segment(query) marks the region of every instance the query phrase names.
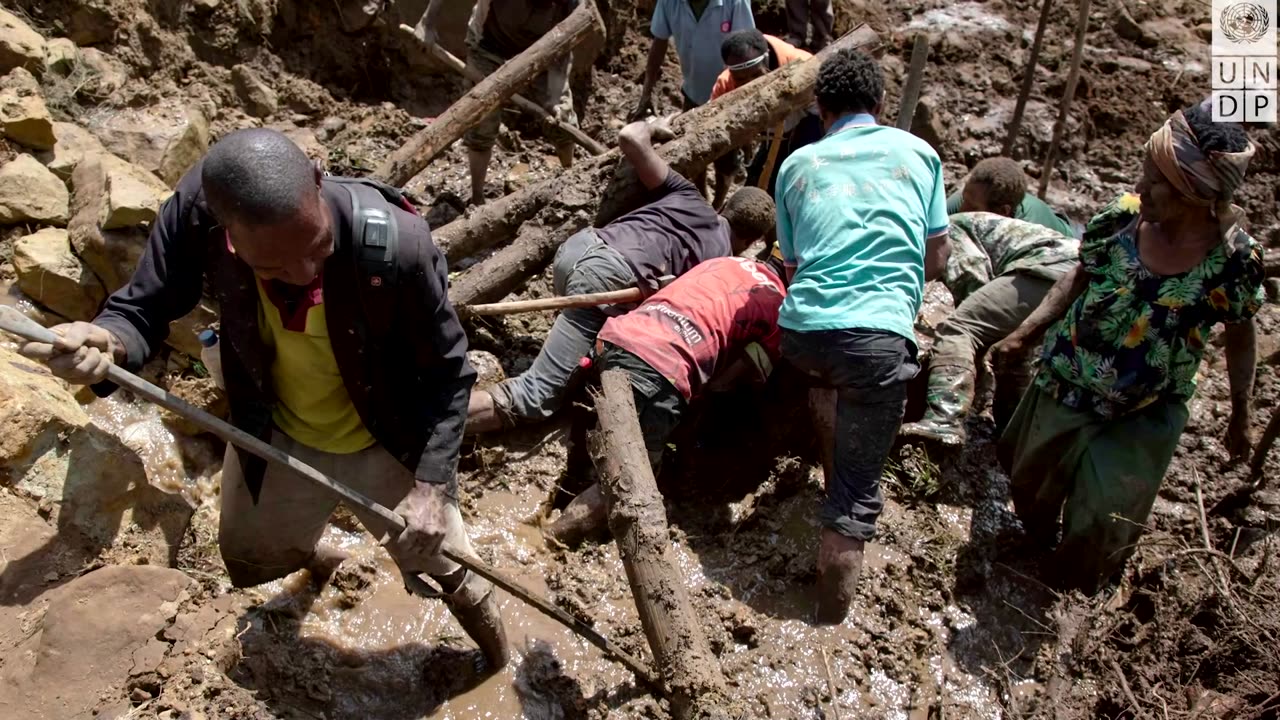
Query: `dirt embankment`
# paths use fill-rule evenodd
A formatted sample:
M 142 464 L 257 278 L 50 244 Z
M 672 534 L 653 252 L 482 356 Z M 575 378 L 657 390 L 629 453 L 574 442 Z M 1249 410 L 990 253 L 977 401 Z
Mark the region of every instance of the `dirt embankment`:
M 1229 400 L 1221 355 L 1215 344 L 1188 427 L 1142 544 L 1120 587 L 1094 598 L 1057 595 L 1037 582 L 1040 559 L 1026 552 L 1008 504 L 1007 479 L 995 468 L 989 416 L 974 418 L 966 451 L 938 464 L 907 447 L 893 463 L 886 510 L 852 617 L 842 628 L 815 629 L 809 622 L 818 484 L 807 420 L 797 410 L 798 385 L 784 377 L 761 396 L 737 393 L 706 403 L 676 437 L 663 476 L 673 548 L 711 645 L 748 717 L 855 717 L 914 718 L 1275 717 L 1280 680 L 1279 501 L 1274 490 L 1243 500 L 1244 472 L 1227 463 L 1221 443 Z M 8 354 L 0 363 L 6 407 L 22 407 L 0 437 L 5 473 L 0 495 L 0 705 L 24 717 L 173 718 L 668 717 L 667 708 L 591 648 L 504 596 L 502 603 L 519 656 L 508 671 L 475 687 L 463 670 L 474 656 L 442 605 L 407 598 L 379 547 L 342 513 L 325 536 L 355 555 L 319 594 L 302 576 L 249 591 L 228 588 L 216 547 L 218 445 L 119 399 L 79 409 L 70 392 Z M 251 124 L 281 127 L 335 172 L 361 175 L 459 95 L 461 84 L 434 71 L 393 29 L 415 19 L 425 2 L 397 2 L 367 24 L 359 2 L 308 3 L 295 0 L 17 0 L 11 5 L 47 40 L 66 36 L 79 48 L 79 65 L 37 78 L 53 119 L 93 130 L 132 112 L 168 117 L 155 108 L 193 107 L 208 121 L 208 140 Z M 1169 111 L 1197 102 L 1208 92 L 1207 7 L 1189 0 L 1094 7 L 1080 88 L 1049 198 L 1081 220 L 1136 178 L 1143 142 Z M 570 455 L 566 422 L 468 446 L 462 462 L 463 506 L 482 556 L 583 615 L 637 656 L 648 654 L 615 547 L 605 543 L 568 553 L 543 546 L 537 519 L 583 479 Z M 939 147 L 952 185 L 979 159 L 998 153 L 1038 10 L 1032 2 L 836 2 L 839 28 L 868 21 L 887 39 L 888 117 L 893 117 L 912 35 L 927 32 L 932 46 L 919 131 Z M 647 48 L 643 18 L 635 18 L 619 47 L 579 85 L 584 129 L 606 143 L 632 107 Z M 1070 55 L 1074 5 L 1055 8 L 1016 155 L 1034 179 L 1048 142 Z M 512 191 L 557 172 L 552 149 L 524 124 L 501 133 L 490 192 Z M 551 317 L 531 316 L 471 326 L 472 347 L 491 352 L 489 372 L 519 372 L 535 354 Z M 1254 131 L 1260 149 L 1241 200 L 1260 239 L 1278 246 L 1280 173 L 1275 132 Z M 456 216 L 468 192 L 463 150 L 455 146 L 410 184 L 436 226 Z M 1261 318 L 1255 428 L 1280 405 L 1280 314 L 1270 305 Z M 149 367 L 148 374 L 212 406 L 219 402 L 189 358 L 174 350 Z M 31 220 L 0 234 L 0 279 L 14 280 L 14 244 L 48 222 Z M 109 270 L 94 258 L 59 274 L 75 288 L 110 284 Z M 136 142 L 124 158 L 171 185 L 165 158 Z M 678 107 L 677 67 L 671 58 L 656 97 L 662 112 Z M 94 186 L 41 159 L 70 192 L 67 214 L 75 238 L 76 190 Z M 450 8 L 445 40 L 460 54 L 466 2 Z M 771 0 L 755 8 L 762 28 L 780 31 L 781 3 Z M 549 295 L 546 277 L 529 281 L 520 296 Z M 0 165 L 28 150 L 5 140 Z

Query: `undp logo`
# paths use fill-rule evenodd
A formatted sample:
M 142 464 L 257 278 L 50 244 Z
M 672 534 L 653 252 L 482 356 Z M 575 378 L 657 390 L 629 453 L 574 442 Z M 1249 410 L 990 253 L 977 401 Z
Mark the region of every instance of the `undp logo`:
M 1222 34 L 1234 43 L 1255 43 L 1265 38 L 1270 27 L 1270 15 L 1263 6 L 1249 2 L 1236 2 L 1222 9 L 1219 19 Z

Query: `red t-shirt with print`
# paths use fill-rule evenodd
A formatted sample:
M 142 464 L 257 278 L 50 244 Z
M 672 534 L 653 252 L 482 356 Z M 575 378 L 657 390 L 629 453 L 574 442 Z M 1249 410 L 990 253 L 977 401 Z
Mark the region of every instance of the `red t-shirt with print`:
M 777 314 L 785 296 L 784 284 L 768 266 L 746 258 L 724 257 L 702 262 L 650 297 L 633 312 L 607 320 L 598 337 L 638 356 L 669 380 L 687 400 L 692 399 L 715 374 L 726 367 L 751 343 L 759 343 L 774 362 L 778 359 L 780 336 Z

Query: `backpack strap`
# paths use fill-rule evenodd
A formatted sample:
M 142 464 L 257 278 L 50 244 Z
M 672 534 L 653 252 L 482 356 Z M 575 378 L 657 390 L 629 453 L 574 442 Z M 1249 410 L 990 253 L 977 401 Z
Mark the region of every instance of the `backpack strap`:
M 349 195 L 353 220 L 352 235 L 352 257 L 357 266 L 358 293 L 364 314 L 364 342 L 381 343 L 390 334 L 395 316 L 401 254 L 398 223 L 389 199 L 375 183 L 343 178 L 329 178 L 337 181 Z

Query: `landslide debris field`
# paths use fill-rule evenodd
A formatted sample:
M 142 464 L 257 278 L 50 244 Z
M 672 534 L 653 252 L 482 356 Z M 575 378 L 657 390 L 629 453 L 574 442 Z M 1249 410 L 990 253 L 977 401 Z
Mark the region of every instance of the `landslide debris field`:
M 1039 558 L 1025 551 L 994 456 L 989 414 L 971 420 L 969 445 L 960 456 L 932 461 L 910 446 L 899 450 L 886 483 L 887 506 L 850 619 L 839 628 L 815 628 L 809 620 L 820 475 L 795 386 L 717 398 L 677 438 L 662 477 L 674 553 L 736 703 L 729 718 L 1277 718 L 1280 700 L 1280 486 L 1245 497 L 1246 470 L 1227 463 L 1222 443 L 1230 399 L 1217 337 L 1188 424 L 1145 536 L 1120 586 L 1092 598 L 1056 594 L 1037 581 Z M 102 401 L 53 379 L 6 346 L 0 350 L 0 718 L 668 718 L 670 708 L 588 644 L 503 593 L 500 600 L 517 653 L 507 670 L 477 685 L 466 681 L 475 650 L 441 604 L 407 597 L 387 557 L 346 512 L 336 515 L 326 539 L 354 553 L 318 594 L 303 574 L 247 591 L 230 589 L 216 548 L 220 443 L 122 393 Z M 394 28 L 417 20 L 426 0 L 395 2 L 371 20 L 357 0 L 5 0 L 0 17 L 0 62 L 13 69 L 0 82 L 0 274 L 5 300 L 46 323 L 88 318 L 131 271 L 157 203 L 210 142 L 238 127 L 279 127 L 336 174 L 366 174 L 465 91 Z M 1137 178 L 1144 139 L 1168 113 L 1207 95 L 1209 8 L 1191 0 L 1094 4 L 1080 85 L 1048 199 L 1081 220 Z M 650 657 L 617 551 L 611 543 L 566 551 L 545 546 L 538 525 L 576 478 L 566 473 L 568 422 L 560 422 L 466 445 L 462 462 L 463 511 L 481 557 L 581 616 L 637 656 Z M 1031 2 L 836 2 L 839 31 L 866 21 L 884 42 L 892 118 L 913 35 L 926 32 L 932 48 L 916 129 L 941 152 L 952 187 L 978 159 L 998 154 L 1039 9 Z M 646 21 L 623 9 L 616 52 L 578 73 L 582 128 L 608 146 L 634 103 L 647 46 Z M 1055 7 L 1016 155 L 1036 177 L 1064 86 L 1076 5 Z M 528 366 L 552 318 L 545 314 L 475 322 L 468 329 L 483 384 Z M 197 362 L 194 335 L 216 317 L 207 306 L 183 321 L 145 375 L 216 414 L 227 408 Z M 501 135 L 490 177 L 490 197 L 518 190 L 559 172 L 551 146 L 514 118 Z M 1280 247 L 1280 144 L 1273 130 L 1252 130 L 1259 149 L 1241 199 L 1256 237 Z M 408 185 L 435 228 L 463 214 L 468 192 L 464 150 L 457 144 Z M 1261 314 L 1254 430 L 1260 430 L 1280 402 L 1280 311 L 1270 304 Z M 655 96 L 661 112 L 678 106 L 678 69 L 672 56 Z M 470 2 L 447 11 L 444 41 L 458 55 Z M 781 3 L 765 0 L 754 9 L 764 31 L 781 32 Z M 930 290 L 923 326 L 938 322 L 951 300 L 941 287 Z M 538 276 L 517 291 L 522 299 L 550 295 L 548 278 Z

